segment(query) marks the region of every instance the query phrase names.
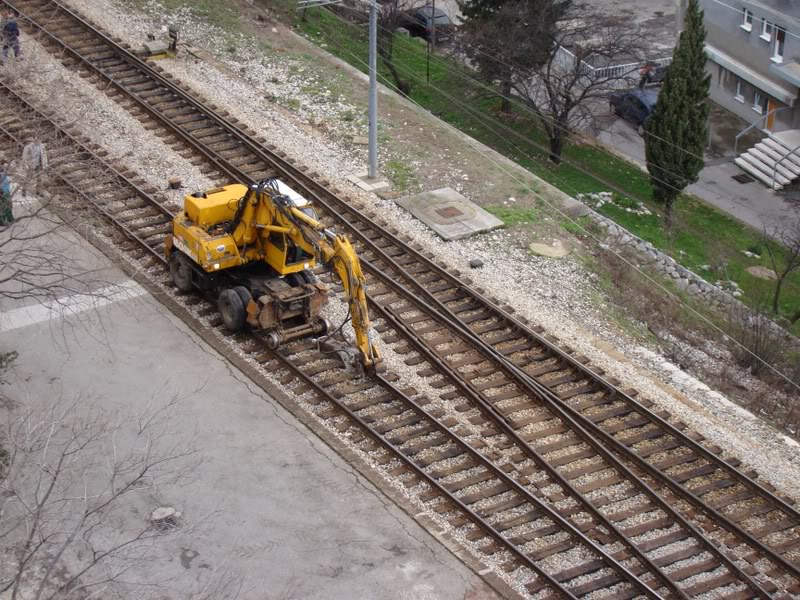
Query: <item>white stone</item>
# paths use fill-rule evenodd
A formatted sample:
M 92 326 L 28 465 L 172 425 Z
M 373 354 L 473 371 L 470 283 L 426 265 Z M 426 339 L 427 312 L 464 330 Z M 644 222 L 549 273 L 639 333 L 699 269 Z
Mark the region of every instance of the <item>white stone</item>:
M 791 447 L 796 448 L 800 448 L 800 443 L 799 443 L 795 440 L 794 439 L 784 435 L 783 437 L 784 443 L 785 443 Z

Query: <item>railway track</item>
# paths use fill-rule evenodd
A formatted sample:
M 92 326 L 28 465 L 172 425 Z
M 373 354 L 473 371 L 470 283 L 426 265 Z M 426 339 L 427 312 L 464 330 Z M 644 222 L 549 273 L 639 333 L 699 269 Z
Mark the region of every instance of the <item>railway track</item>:
M 508 476 L 503 469 L 449 429 L 436 411 L 428 412 L 423 407 L 430 402 L 413 391 L 396 388 L 391 373 L 353 384 L 350 374 L 342 372 L 339 361 L 320 355 L 311 341 L 295 342 L 280 354 L 270 351 L 265 341 L 254 333 L 232 336 L 269 371 L 283 371 L 286 385 L 295 384 L 294 393 L 316 407 L 316 413 L 335 420 L 344 414 L 347 420 L 335 423 L 338 430 L 375 442 L 361 449 L 369 451 L 398 478 L 409 474 L 427 487 L 421 495 L 441 513 L 470 524 L 463 532 L 473 544 L 491 543 L 491 554 L 504 554 L 503 560 L 521 572 L 517 576 L 527 578 L 529 587 L 559 597 L 575 598 L 610 587 L 617 597 L 661 597 L 639 576 L 648 570 L 640 565 L 638 576 L 592 541 L 592 535 L 607 537 L 609 533 L 586 521 L 578 528 L 550 504 Z M 63 189 L 80 198 L 82 207 L 90 206 L 102 216 L 116 241 L 130 259 L 162 266 L 162 280 L 168 281 L 165 258 L 154 249 L 162 244 L 173 214 L 143 188 L 143 184 L 106 163 L 77 137 L 60 129 L 0 81 L 0 142 L 19 151 L 32 132 L 51 148 L 52 168 Z M 496 524 L 510 519 L 535 527 L 540 548 L 533 553 L 528 537 L 512 536 Z M 225 335 L 213 299 L 188 296 L 196 312 L 210 316 L 210 324 Z M 473 506 L 491 499 L 477 484 L 504 489 L 504 501 L 481 509 L 481 516 Z M 579 566 L 588 560 L 591 567 L 585 574 Z M 419 428 L 424 428 L 430 439 L 420 439 Z M 571 543 L 550 539 L 565 536 Z
M 451 416 L 463 429 L 472 447 L 479 447 L 517 485 L 536 492 L 573 526 L 585 524 L 600 555 L 576 565 L 568 582 L 600 572 L 592 581 L 608 578 L 605 590 L 626 581 L 632 594 L 637 587 L 612 561 L 621 561 L 630 576 L 641 572 L 650 589 L 674 597 L 765 597 L 798 594 L 799 515 L 792 505 L 739 469 L 735 460 L 721 458 L 717 449 L 704 447 L 697 437 L 617 388 L 581 358 L 554 343 L 480 290 L 475 290 L 364 213 L 328 192 L 316 177 L 260 144 L 254 134 L 140 61 L 77 16 L 52 1 L 5 1 L 22 13 L 48 46 L 64 54 L 65 62 L 112 88 L 119 101 L 202 158 L 221 180 L 255 180 L 278 173 L 314 200 L 325 216 L 347 230 L 359 246 L 371 279 L 371 305 L 379 316 L 385 341 L 396 346 L 434 387 L 449 388 L 435 400 L 438 408 L 469 415 L 469 424 Z M 503 514 L 496 522 L 512 536 L 536 521 L 537 511 L 529 510 L 529 521 Z M 475 475 L 485 498 L 503 498 L 507 484 L 491 486 L 488 472 Z M 409 442 L 431 441 L 431 424 L 408 423 Z M 310 366 L 303 345 L 286 349 L 299 355 L 304 374 L 326 372 L 325 363 Z M 393 412 L 399 399 L 393 398 L 376 404 L 396 421 L 419 418 Z M 504 563 L 506 569 L 535 569 L 518 558 Z M 160 244 L 156 237 L 143 240 L 152 250 Z M 349 400 L 363 389 L 344 395 Z

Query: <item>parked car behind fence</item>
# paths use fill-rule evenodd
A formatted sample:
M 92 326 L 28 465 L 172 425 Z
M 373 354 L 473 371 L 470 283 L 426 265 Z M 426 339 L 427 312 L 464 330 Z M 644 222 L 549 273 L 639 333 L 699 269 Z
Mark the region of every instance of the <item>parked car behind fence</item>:
M 432 6 L 425 6 L 405 13 L 402 26 L 407 29 L 412 36 L 417 36 L 429 41 L 431 40 L 434 23 L 436 31 L 435 36 L 437 42 L 443 42 L 452 38 L 455 28 L 454 24 L 447 14 L 439 9 L 433 10 Z
M 649 89 L 638 89 L 619 92 L 609 95 L 609 107 L 610 111 L 634 125 L 642 136 L 644 132 L 644 127 L 651 116 L 657 101 L 659 90 L 657 89 L 647 88 Z

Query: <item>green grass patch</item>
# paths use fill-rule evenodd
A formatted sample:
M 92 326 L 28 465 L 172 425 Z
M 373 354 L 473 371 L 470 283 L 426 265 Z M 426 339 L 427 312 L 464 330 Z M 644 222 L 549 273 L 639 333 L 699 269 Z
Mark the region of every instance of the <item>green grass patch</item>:
M 407 191 L 413 186 L 417 184 L 417 178 L 415 170 L 410 166 L 403 162 L 398 160 L 390 160 L 383 166 L 394 190 L 400 193 Z
M 504 222 L 506 226 L 511 227 L 518 225 L 523 225 L 533 223 L 537 221 L 539 217 L 537 209 L 530 207 L 510 207 L 494 205 L 485 207 L 486 211 L 495 216 L 499 219 Z
M 585 235 L 592 230 L 592 222 L 588 217 L 584 216 L 585 217 L 579 217 L 573 220 L 563 219 L 560 223 L 561 228 L 574 235 L 581 236 Z

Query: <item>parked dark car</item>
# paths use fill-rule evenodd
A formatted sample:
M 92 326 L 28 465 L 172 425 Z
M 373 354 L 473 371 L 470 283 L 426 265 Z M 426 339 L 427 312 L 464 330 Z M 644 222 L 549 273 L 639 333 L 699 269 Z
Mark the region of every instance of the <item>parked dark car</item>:
M 621 117 L 635 126 L 641 135 L 644 133 L 644 127 L 651 115 L 656 104 L 658 96 L 658 90 L 654 89 L 636 89 L 612 94 L 609 98 L 609 109 L 616 115 Z
M 454 32 L 455 26 L 447 14 L 436 8 L 435 13 L 431 6 L 425 6 L 405 14 L 402 25 L 409 31 L 412 36 L 421 37 L 430 42 L 434 21 L 436 30 L 436 42 L 443 42 L 452 38 Z

